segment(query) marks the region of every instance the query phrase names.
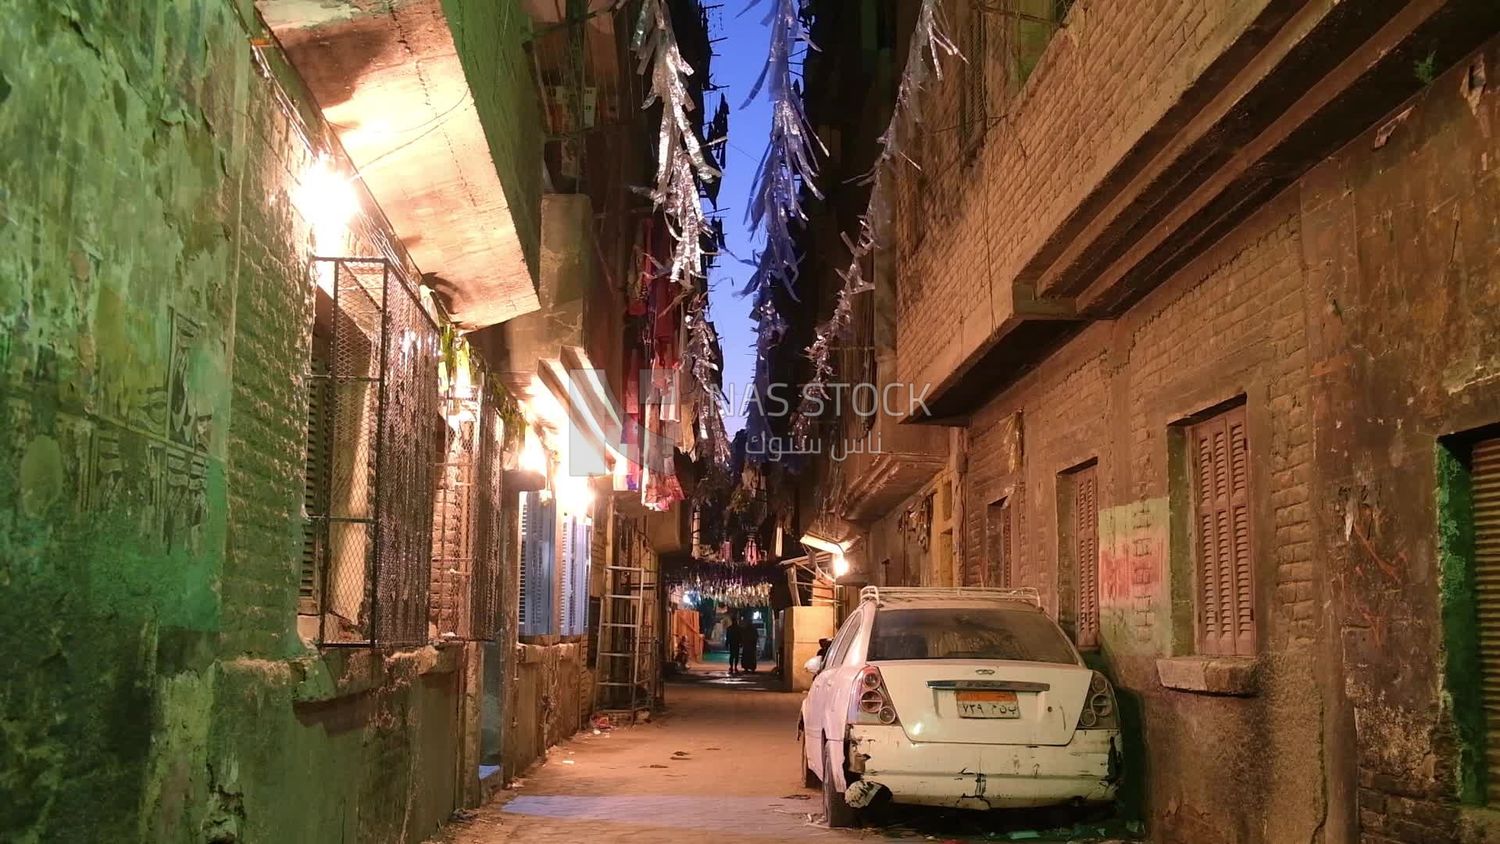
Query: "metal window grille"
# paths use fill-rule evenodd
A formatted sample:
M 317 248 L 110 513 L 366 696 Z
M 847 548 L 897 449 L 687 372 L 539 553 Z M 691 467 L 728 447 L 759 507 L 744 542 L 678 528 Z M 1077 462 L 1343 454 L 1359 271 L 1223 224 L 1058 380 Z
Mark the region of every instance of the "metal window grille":
M 959 142 L 965 160 L 970 160 L 982 143 L 986 130 L 988 90 L 988 16 L 981 13 L 980 7 L 971 5 L 967 7 L 967 18 L 962 33 L 961 53 L 966 60 L 962 66 L 962 85 L 959 101 Z
M 327 375 L 309 372 L 309 382 L 326 402 L 327 471 L 309 497 L 312 532 L 327 539 L 317 551 L 319 640 L 326 645 L 412 645 L 428 640 L 428 596 L 435 466 L 442 438 L 437 379 L 438 332 L 417 297 L 391 263 L 381 258 L 314 258 L 312 279 L 330 293 L 332 306 Z
M 490 641 L 497 637 L 500 627 L 500 567 L 505 551 L 502 493 L 505 433 L 498 402 L 490 395 L 486 395 L 481 403 L 479 428 L 482 442 L 475 478 L 475 502 L 477 509 L 476 550 L 472 585 L 471 634 L 474 639 Z
M 1242 405 L 1188 427 L 1188 438 L 1193 462 L 1194 546 L 1196 550 L 1198 635 L 1200 652 L 1211 655 L 1254 655 L 1255 647 L 1249 488 L 1249 455 L 1245 409 Z
M 988 510 L 988 535 L 990 550 L 990 566 L 986 585 L 1001 587 L 1013 586 L 1012 562 L 1014 546 L 1014 514 L 1009 497 L 990 503 Z
M 1080 648 L 1093 648 L 1099 646 L 1100 614 L 1097 479 L 1096 465 L 1092 464 L 1072 473 L 1071 542 L 1076 571 L 1075 641 Z
M 456 385 L 446 399 L 446 451 L 440 467 L 433 518 L 430 619 L 438 639 L 493 640 L 498 630 L 498 564 L 501 556 L 500 485 L 503 473 L 503 430 L 496 403 L 487 396 L 458 396 Z
M 538 636 L 551 635 L 556 632 L 555 579 L 556 508 L 553 500 L 542 501 L 542 492 L 525 492 L 520 494 L 521 580 L 519 597 L 520 605 L 520 633 L 524 636 Z

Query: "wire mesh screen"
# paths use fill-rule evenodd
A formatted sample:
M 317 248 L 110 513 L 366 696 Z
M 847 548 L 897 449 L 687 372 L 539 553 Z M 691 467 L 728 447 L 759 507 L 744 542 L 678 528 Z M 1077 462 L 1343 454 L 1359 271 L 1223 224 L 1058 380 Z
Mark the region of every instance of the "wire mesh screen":
M 435 633 L 441 639 L 492 640 L 498 626 L 498 569 L 502 548 L 500 484 L 503 476 L 503 425 L 495 403 L 452 394 L 447 400 L 446 454 L 440 468 L 434 512 L 430 614 Z
M 476 457 L 479 451 L 478 421 L 458 405 L 459 399 L 450 399 L 450 423 L 446 432 L 446 456 L 441 465 L 434 509 L 433 550 L 430 605 L 431 619 L 439 638 L 471 638 L 470 596 L 473 588 L 478 510 L 475 492 Z
M 476 639 L 491 640 L 496 638 L 500 622 L 499 602 L 501 561 L 504 557 L 506 532 L 504 528 L 502 488 L 504 451 L 504 430 L 498 404 L 487 398 L 481 405 L 480 423 L 481 445 L 475 475 L 475 497 L 478 517 L 472 591 L 471 636 Z
M 388 272 L 386 287 L 384 365 L 379 435 L 382 446 L 378 453 L 378 518 L 374 630 L 377 641 L 393 644 L 413 644 L 428 641 L 428 608 L 433 502 L 443 438 L 437 366 L 440 344 L 437 329 L 415 295 L 398 276 Z
M 427 640 L 427 593 L 436 451 L 440 429 L 436 373 L 437 331 L 412 293 L 384 259 L 318 258 L 313 260 L 313 277 L 332 297 L 333 309 L 326 364 L 328 372 L 308 379 L 326 406 L 327 468 L 320 482 L 325 488 L 307 496 L 310 522 L 323 541 L 320 550 L 320 640 L 326 644 L 414 644 Z

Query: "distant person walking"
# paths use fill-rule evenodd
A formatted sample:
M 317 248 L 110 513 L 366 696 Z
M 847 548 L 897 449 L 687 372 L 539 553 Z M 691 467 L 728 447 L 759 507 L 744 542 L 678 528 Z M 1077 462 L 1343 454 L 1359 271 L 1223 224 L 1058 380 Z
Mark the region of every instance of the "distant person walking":
M 741 620 L 740 644 L 742 655 L 741 661 L 745 671 L 753 674 L 756 670 L 758 655 L 758 629 L 751 618 L 746 617 Z
M 742 640 L 742 633 L 737 613 L 731 609 L 728 618 L 728 623 L 725 630 L 725 642 L 729 657 L 729 671 L 731 675 L 738 674 L 741 656 Z

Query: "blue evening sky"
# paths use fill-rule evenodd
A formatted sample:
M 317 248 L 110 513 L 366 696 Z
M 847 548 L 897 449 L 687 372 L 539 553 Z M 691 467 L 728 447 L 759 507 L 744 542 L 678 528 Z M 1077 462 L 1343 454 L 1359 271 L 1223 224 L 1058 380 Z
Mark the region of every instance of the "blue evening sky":
M 763 20 L 772 3 L 763 0 L 745 12 L 746 0 L 723 0 L 724 4 L 711 19 L 710 36 L 718 40 L 713 46 L 712 81 L 721 87 L 731 109 L 728 153 L 719 199 L 728 248 L 734 254 L 721 256 L 709 279 L 712 318 L 719 335 L 725 360 L 723 381 L 732 404 L 726 408 L 725 423 L 731 437 L 744 426 L 744 417 L 740 413 L 745 387 L 752 382 L 754 366 L 754 325 L 750 319 L 750 298 L 737 296 L 752 270 L 738 259 L 750 260 L 761 239 L 753 236 L 745 216 L 755 171 L 764 150 L 770 130 L 770 108 L 763 92 L 745 107 L 741 107 L 764 66 L 770 32 Z M 708 109 L 716 108 L 718 99 L 709 96 Z

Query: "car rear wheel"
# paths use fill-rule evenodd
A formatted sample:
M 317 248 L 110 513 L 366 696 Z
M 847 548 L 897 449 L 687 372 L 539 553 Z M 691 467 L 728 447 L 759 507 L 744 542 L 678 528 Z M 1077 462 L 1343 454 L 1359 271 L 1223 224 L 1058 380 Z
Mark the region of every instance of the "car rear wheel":
M 829 828 L 847 828 L 855 825 L 858 818 L 857 810 L 847 804 L 842 792 L 836 788 L 834 778 L 831 774 L 831 763 L 830 754 L 825 740 L 822 751 L 822 783 L 823 805 L 825 820 Z
M 804 788 L 816 788 L 820 783 L 819 777 L 811 768 L 806 757 L 806 739 L 804 731 L 799 728 L 798 735 L 799 752 L 798 757 L 802 783 Z

